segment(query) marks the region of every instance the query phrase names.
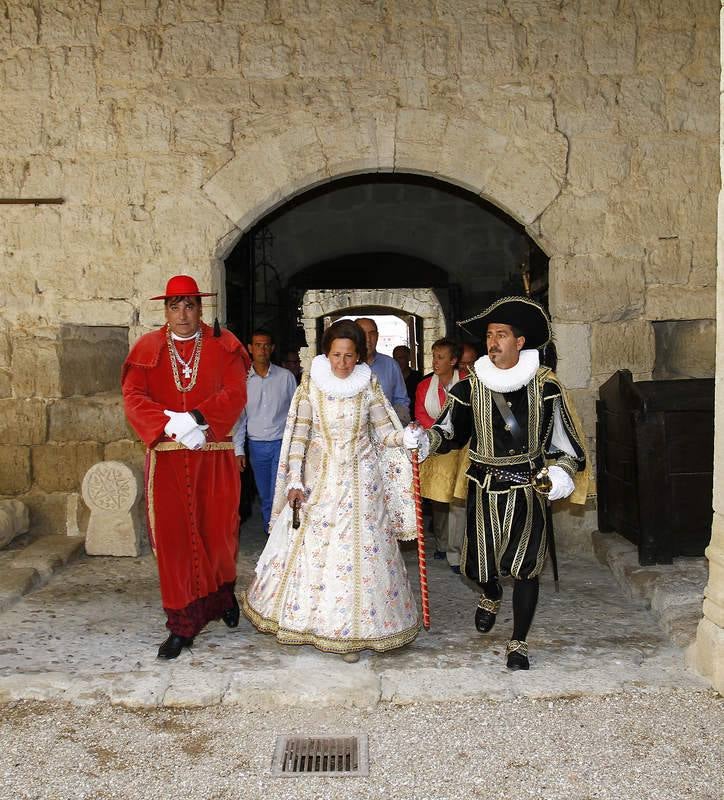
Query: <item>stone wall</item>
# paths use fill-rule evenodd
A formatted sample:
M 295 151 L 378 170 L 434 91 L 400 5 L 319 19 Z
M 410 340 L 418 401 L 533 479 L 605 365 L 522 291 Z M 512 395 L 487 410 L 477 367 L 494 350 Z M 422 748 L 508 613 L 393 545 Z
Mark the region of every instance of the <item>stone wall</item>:
M 141 466 L 145 449 L 134 441 L 135 436 L 125 423 L 118 386 L 121 366 L 128 349 L 128 329 L 121 327 L 93 327 L 65 324 L 57 327 L 35 328 L 25 331 L 18 328 L 3 337 L 6 384 L 0 400 L 0 470 L 0 496 L 18 498 L 29 506 L 33 529 L 54 534 L 65 528 L 68 497 L 78 491 L 85 472 L 96 462 L 106 459 L 120 459 Z
M 345 174 L 396 170 L 431 175 L 485 197 L 519 221 L 550 257 L 551 309 L 560 343 L 561 371 L 574 390 L 589 436 L 593 437 L 593 402 L 597 387 L 615 368 L 626 367 L 638 377 L 650 377 L 655 361 L 654 321 L 714 320 L 716 200 L 718 188 L 718 3 L 714 0 L 368 0 L 181 0 L 70 0 L 59 3 L 6 0 L 0 36 L 0 196 L 7 197 L 63 197 L 63 205 L 1 206 L 3 252 L 0 274 L 0 392 L 17 404 L 7 341 L 39 358 L 54 358 L 45 331 L 71 325 L 128 327 L 131 341 L 162 320 L 160 304 L 149 301 L 173 272 L 192 272 L 205 288 L 218 289 L 223 318 L 223 259 L 250 224 L 297 193 Z M 72 378 L 54 378 L 38 368 L 26 374 L 27 406 L 43 405 L 29 441 L 13 442 L 12 464 L 32 480 L 33 491 L 56 488 L 27 448 L 47 446 L 50 407 L 72 390 Z M 92 451 L 90 436 L 69 463 L 80 464 Z M 13 492 L 24 492 L 29 479 L 14 479 Z

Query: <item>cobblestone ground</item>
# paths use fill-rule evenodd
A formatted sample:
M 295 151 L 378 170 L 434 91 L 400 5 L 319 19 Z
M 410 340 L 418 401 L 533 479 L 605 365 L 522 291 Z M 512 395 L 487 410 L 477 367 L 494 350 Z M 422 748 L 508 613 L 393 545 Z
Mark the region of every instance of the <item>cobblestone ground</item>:
M 708 691 L 663 690 L 543 701 L 521 697 L 505 702 L 479 701 L 404 706 L 380 705 L 370 710 L 346 710 L 341 708 L 250 710 L 225 705 L 191 710 L 162 709 L 135 711 L 104 705 L 85 706 L 24 702 L 0 707 L 0 796 L 5 800 L 138 800 L 182 797 L 186 800 L 224 800 L 391 797 L 400 800 L 444 800 L 455 798 L 539 798 L 570 800 L 673 799 L 720 800 L 723 776 L 722 700 Z M 369 734 L 370 772 L 369 778 L 270 777 L 270 765 L 277 734 Z
M 511 631 L 510 585 L 496 627 L 486 637 L 476 633 L 472 621 L 478 594 L 441 561 L 429 561 L 432 627 L 407 648 L 383 655 L 365 653 L 355 666 L 309 647 L 282 647 L 271 637 L 257 633 L 244 619 L 236 630 L 229 630 L 220 622 L 211 624 L 174 663 L 157 661 L 157 646 L 165 637 L 153 557 L 132 558 L 82 557 L 0 615 L 0 700 L 50 699 L 84 703 L 102 699 L 132 707 L 199 706 L 223 702 L 251 707 L 341 705 L 367 707 L 382 701 L 397 703 L 607 694 L 622 689 L 703 688 L 703 682 L 684 667 L 683 651 L 673 646 L 643 602 L 626 596 L 605 566 L 584 558 L 561 560 L 562 591 L 554 594 L 548 571 L 544 577 L 539 608 L 529 639 L 532 667 L 529 673 L 510 673 L 504 666 L 504 648 Z M 263 542 L 255 521 L 243 526 L 238 586 L 248 585 Z M 406 559 L 411 579 L 416 582 L 416 548 L 407 546 Z

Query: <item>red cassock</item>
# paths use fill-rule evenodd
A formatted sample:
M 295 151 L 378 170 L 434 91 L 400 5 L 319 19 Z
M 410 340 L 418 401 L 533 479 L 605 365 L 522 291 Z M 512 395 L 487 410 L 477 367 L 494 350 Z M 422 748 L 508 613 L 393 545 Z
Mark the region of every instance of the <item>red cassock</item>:
M 168 617 L 167 628 L 179 636 L 194 637 L 211 619 L 217 619 L 233 604 L 239 524 L 240 475 L 229 434 L 246 403 L 246 378 L 250 361 L 244 346 L 226 329 L 216 339 L 210 327 L 202 323 L 201 352 L 195 386 L 188 392 L 179 391 L 174 379 L 165 326 L 140 338 L 127 357 L 122 370 L 122 389 L 127 419 L 148 447 L 146 458 L 146 497 L 149 535 L 157 558 L 163 607 Z M 203 450 L 192 451 L 169 439 L 163 432 L 168 419 L 163 410 L 180 412 L 199 410 L 210 427 L 206 431 L 207 444 Z M 175 346 L 180 356 L 189 362 L 194 342 L 176 341 Z M 192 379 L 185 379 L 179 364 L 181 387 L 187 387 Z

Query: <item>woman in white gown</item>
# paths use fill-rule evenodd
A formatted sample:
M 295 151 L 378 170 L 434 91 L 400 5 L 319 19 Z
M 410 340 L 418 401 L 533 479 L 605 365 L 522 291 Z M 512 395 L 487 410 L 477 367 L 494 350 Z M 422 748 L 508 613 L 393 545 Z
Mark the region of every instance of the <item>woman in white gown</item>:
M 354 322 L 340 320 L 325 332 L 322 355 L 313 360 L 310 374 L 304 376 L 290 408 L 281 453 L 268 543 L 256 567 L 256 578 L 242 597 L 243 614 L 262 632 L 274 633 L 283 644 L 310 644 L 323 651 L 346 654 L 351 661 L 363 649 L 385 651 L 413 641 L 419 630 L 417 609 L 397 540 L 416 537 L 414 503 L 411 487 L 411 465 L 403 447 L 403 430 L 366 363 L 364 334 Z M 300 502 L 300 528 L 291 527 L 291 505 Z M 414 447 L 407 434 L 405 445 Z

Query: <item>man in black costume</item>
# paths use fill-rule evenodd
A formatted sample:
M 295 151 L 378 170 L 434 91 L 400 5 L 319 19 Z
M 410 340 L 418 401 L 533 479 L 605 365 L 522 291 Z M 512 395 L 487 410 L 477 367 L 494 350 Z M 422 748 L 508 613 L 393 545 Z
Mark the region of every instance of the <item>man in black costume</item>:
M 470 465 L 468 469 L 467 530 L 461 561 L 464 575 L 478 583 L 482 592 L 475 616 L 476 627 L 483 634 L 493 629 L 503 592 L 499 577 L 511 575 L 514 579 L 513 595 L 513 633 L 505 651 L 509 669 L 529 669 L 527 636 L 536 608 L 539 590 L 539 575 L 543 567 L 551 534 L 548 501 L 569 497 L 574 491 L 574 474 L 585 469 L 586 459 L 583 438 L 577 426 L 577 419 L 563 387 L 550 368 L 540 364 L 539 350 L 551 342 L 550 322 L 544 308 L 527 297 L 508 297 L 495 302 L 479 316 L 460 322 L 461 327 L 472 324 L 486 338 L 487 356 L 477 360 L 469 376 L 453 387 L 436 423 L 426 431 L 431 454 L 448 452 L 470 443 Z M 580 493 L 573 500 L 585 502 L 585 485 Z

